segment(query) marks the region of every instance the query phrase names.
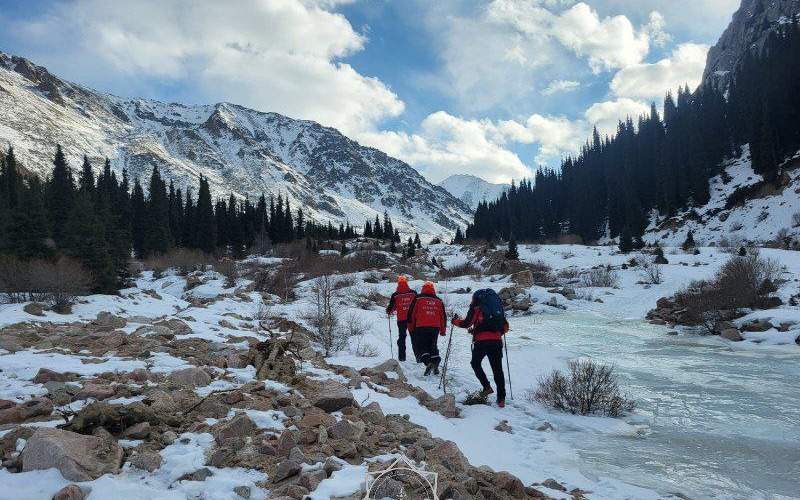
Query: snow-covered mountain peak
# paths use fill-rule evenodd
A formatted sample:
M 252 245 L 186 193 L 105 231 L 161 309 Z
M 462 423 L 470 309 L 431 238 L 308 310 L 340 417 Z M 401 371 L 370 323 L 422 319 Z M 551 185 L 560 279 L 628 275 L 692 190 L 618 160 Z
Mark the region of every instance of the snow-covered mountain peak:
M 468 174 L 456 174 L 450 176 L 438 184 L 439 185 L 471 207 L 474 210 L 480 202 L 485 200 L 490 201 L 499 197 L 504 191 L 511 186 L 508 184 L 497 184 L 491 183 L 479 177 Z
M 179 187 L 196 187 L 198 175 L 206 176 L 215 195 L 257 196 L 262 193 L 287 196 L 294 208 L 302 206 L 307 216 L 318 221 L 358 225 L 387 211 L 402 232 L 419 232 L 423 237 L 448 236 L 471 219 L 470 208 L 445 190 L 431 184 L 412 167 L 373 148 L 364 147 L 335 130 L 312 121 L 293 119 L 276 113 L 256 111 L 227 101 L 209 105 L 192 105 L 118 97 L 59 79 L 46 69 L 23 58 L 0 52 L 0 142 L 14 145 L 17 155 L 30 172 L 44 177 L 49 173 L 56 143 L 62 145 L 72 168 L 77 168 L 85 153 L 99 171 L 104 157 L 111 157 L 113 169 L 127 168 L 132 176 L 144 179 L 155 165 Z

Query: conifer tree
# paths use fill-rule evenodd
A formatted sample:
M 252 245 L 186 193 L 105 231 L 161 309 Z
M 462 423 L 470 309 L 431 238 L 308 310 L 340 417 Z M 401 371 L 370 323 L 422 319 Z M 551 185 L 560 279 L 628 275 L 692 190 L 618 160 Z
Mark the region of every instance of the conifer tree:
M 171 246 L 169 223 L 169 206 L 165 183 L 161 177 L 158 167 L 154 166 L 152 172 L 149 184 L 146 206 L 147 222 L 145 227 L 144 240 L 144 247 L 145 255 L 158 254 L 166 253 Z
M 195 212 L 196 227 L 197 235 L 196 244 L 199 249 L 206 253 L 213 253 L 215 248 L 216 236 L 216 228 L 208 180 L 201 176 L 200 179 L 197 204 Z
M 517 243 L 515 238 L 512 234 L 509 240 L 507 250 L 505 255 L 506 259 L 511 260 L 518 260 L 519 256 Z
M 78 260 L 92 276 L 93 291 L 97 293 L 112 293 L 117 290 L 118 281 L 115 268 L 107 242 L 104 223 L 95 211 L 89 193 L 85 190 L 81 190 L 77 194 L 65 228 L 63 247 L 66 254 Z
M 51 227 L 51 234 L 57 244 L 60 244 L 63 238 L 64 227 L 71 211 L 72 207 L 72 201 L 75 189 L 71 170 L 68 166 L 64 155 L 61 146 L 58 145 L 53 163 L 54 167 L 53 172 L 48 184 L 46 197 L 48 212 L 48 217 Z
M 46 258 L 53 255 L 53 250 L 47 241 L 49 234 L 47 216 L 43 198 L 43 189 L 41 184 L 36 178 L 28 179 L 28 185 L 20 191 L 16 206 L 10 212 L 10 216 L 6 223 L 6 237 L 2 251 L 23 259 Z
M 696 245 L 694 240 L 693 231 L 689 230 L 687 234 L 686 238 L 682 244 L 681 247 L 684 251 L 688 251 L 695 248 Z
M 94 196 L 95 182 L 94 173 L 88 158 L 85 154 L 83 157 L 83 162 L 78 184 L 78 189 L 83 192 L 87 193 L 91 196 Z
M 144 258 L 146 254 L 145 237 L 148 221 L 147 208 L 143 190 L 137 177 L 134 181 L 134 185 L 131 196 L 131 230 L 132 244 L 135 255 L 139 258 Z
M 628 253 L 633 250 L 633 241 L 631 233 L 629 227 L 625 226 L 622 231 L 620 236 L 619 243 L 619 250 L 623 253 Z
M 421 240 L 418 233 L 416 233 L 414 239 L 414 244 L 418 250 L 422 248 Z

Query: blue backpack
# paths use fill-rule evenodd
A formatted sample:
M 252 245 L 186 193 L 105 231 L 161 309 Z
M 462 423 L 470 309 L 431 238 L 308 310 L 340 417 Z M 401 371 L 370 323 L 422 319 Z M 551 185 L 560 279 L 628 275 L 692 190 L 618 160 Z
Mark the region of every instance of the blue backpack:
M 492 331 L 502 331 L 504 327 L 506 319 L 502 301 L 496 292 L 492 289 L 482 289 L 476 291 L 473 295 L 473 302 L 480 306 L 483 317 L 481 328 Z

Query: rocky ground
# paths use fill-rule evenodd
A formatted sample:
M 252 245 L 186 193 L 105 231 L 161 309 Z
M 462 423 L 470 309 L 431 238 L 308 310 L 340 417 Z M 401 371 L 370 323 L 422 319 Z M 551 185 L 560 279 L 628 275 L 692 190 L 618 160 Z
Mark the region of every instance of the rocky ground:
M 396 398 L 414 397 L 422 405 L 451 419 L 460 417 L 453 395 L 435 397 L 407 382 L 400 365 L 393 359 L 362 370 L 328 364 L 312 345 L 303 326 L 286 320 L 272 337 L 256 334 L 252 317 L 222 319 L 230 330 L 241 328 L 243 336 L 231 335 L 222 341 L 197 338 L 187 320 L 170 314 L 153 320 L 138 315 L 128 318 L 102 311 L 94 319 L 61 324 L 50 322 L 20 322 L 0 329 L 0 346 L 8 356 L 32 355 L 71 360 L 76 370 L 65 369 L 56 362 L 40 367 L 24 387 L 42 389 L 26 400 L 0 400 L 0 452 L 5 473 L 0 483 L 14 475 L 56 468 L 62 477 L 39 491 L 41 498 L 74 499 L 102 497 L 116 477 L 121 484 L 138 479 L 157 494 L 177 493 L 179 498 L 362 498 L 365 472 L 380 469 L 403 454 L 423 469 L 438 473 L 439 498 L 548 498 L 545 494 L 508 473 L 471 465 L 453 442 L 438 439 L 404 415 L 386 415 L 377 402 L 356 401 L 351 391 L 365 385 Z M 383 496 L 397 497 L 404 488 L 410 493 L 414 485 L 393 481 L 384 486 Z M 175 459 L 181 449 L 199 450 L 188 464 Z M 246 300 L 247 294 L 233 294 L 225 300 Z M 546 487 L 557 490 L 566 489 L 552 480 Z M 107 364 L 114 369 L 82 370 Z M 575 490 L 570 496 L 582 498 L 582 492 Z

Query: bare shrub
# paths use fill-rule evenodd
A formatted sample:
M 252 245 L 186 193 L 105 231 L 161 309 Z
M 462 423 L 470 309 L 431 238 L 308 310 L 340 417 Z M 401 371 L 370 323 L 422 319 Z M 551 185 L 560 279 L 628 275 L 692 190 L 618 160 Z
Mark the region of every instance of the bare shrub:
M 567 374 L 557 369 L 540 379 L 539 384 L 535 390 L 528 393 L 529 398 L 551 408 L 575 414 L 586 415 L 599 414 L 613 417 L 617 417 L 633 410 L 635 403 L 622 395 L 618 385 L 613 366 L 598 363 L 589 359 L 568 361 Z
M 299 281 L 299 278 L 295 262 L 288 262 L 283 264 L 276 269 L 262 269 L 256 272 L 254 278 L 254 286 L 257 291 L 278 296 L 284 302 L 288 302 L 294 300 L 295 296 L 295 288 Z
M 724 264 L 713 280 L 695 281 L 675 295 L 676 304 L 685 310 L 685 320 L 690 324 L 701 325 L 711 333 L 715 333 L 719 322 L 729 320 L 739 316 L 742 310 L 746 309 L 775 307 L 776 303 L 771 296 L 777 289 L 783 271 L 782 266 L 774 260 L 763 258 L 756 254 L 749 254 L 744 256 L 733 256 Z
M 464 263 L 447 268 L 441 268 L 437 273 L 437 280 L 466 276 L 481 276 L 482 272 L 480 268 L 469 262 Z
M 354 325 L 342 320 L 341 313 L 341 306 L 337 303 L 338 281 L 333 275 L 324 275 L 315 279 L 311 290 L 313 294 L 312 302 L 313 306 L 304 316 L 310 327 L 312 340 L 320 344 L 326 356 L 330 356 L 332 352 L 340 351 L 347 346 L 351 329 Z
M 609 266 L 599 266 L 601 267 L 594 268 L 581 275 L 581 281 L 584 287 L 614 287 L 618 285 L 619 281 L 619 274 Z
M 92 280 L 90 274 L 75 260 L 63 257 L 54 262 L 42 260 L 22 261 L 13 257 L 1 257 L 0 262 L 0 291 L 8 302 L 40 301 L 46 303 L 57 312 L 67 312 L 78 296 L 88 294 Z
M 388 303 L 389 298 L 385 296 L 372 287 L 369 290 L 356 296 L 356 305 L 363 310 L 368 310 L 377 305 L 381 307 Z
M 557 274 L 558 277 L 567 280 L 573 280 L 578 279 L 581 275 L 580 270 L 575 267 L 568 267 L 560 270 Z
M 214 263 L 214 257 L 197 250 L 182 248 L 176 248 L 165 254 L 155 255 L 150 257 L 142 262 L 143 269 L 153 271 L 154 277 L 160 277 L 167 269 L 172 269 L 181 276 L 185 276 L 196 271 L 204 271 L 210 265 Z
M 793 227 L 800 227 L 800 212 L 795 212 L 792 216 L 792 221 Z
M 640 275 L 645 283 L 657 285 L 663 283 L 662 269 L 662 265 L 649 261 L 645 259 L 640 270 Z

